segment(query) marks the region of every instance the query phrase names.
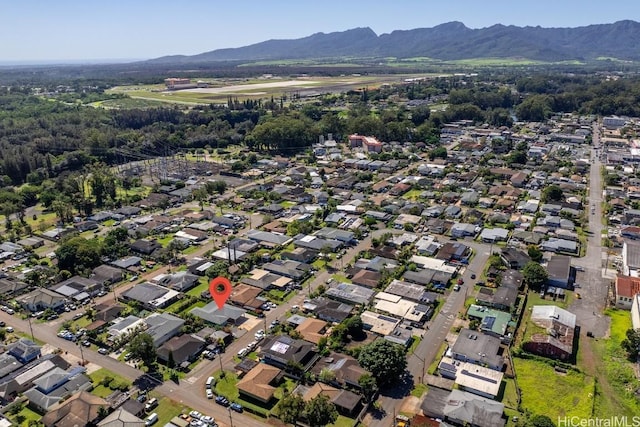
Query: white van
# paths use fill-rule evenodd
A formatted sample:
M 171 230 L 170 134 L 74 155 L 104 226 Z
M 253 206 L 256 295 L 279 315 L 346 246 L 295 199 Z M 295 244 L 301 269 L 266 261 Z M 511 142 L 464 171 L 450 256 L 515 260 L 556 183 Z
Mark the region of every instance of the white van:
M 215 380 L 214 377 L 210 376 L 207 380 L 206 383 L 206 387 L 207 389 L 211 389 L 213 384 Z
M 150 426 L 157 422 L 158 421 L 158 417 L 157 413 L 153 413 L 147 417 L 145 421 L 145 426 Z

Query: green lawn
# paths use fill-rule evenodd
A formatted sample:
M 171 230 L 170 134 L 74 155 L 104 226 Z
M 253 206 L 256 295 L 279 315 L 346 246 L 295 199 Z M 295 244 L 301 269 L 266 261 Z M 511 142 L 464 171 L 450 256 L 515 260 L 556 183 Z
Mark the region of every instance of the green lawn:
M 9 415 L 9 413 L 6 414 L 12 422 L 13 421 L 16 425 L 23 427 L 29 426 L 29 422 L 34 421 L 40 421 L 42 418 L 42 416 L 36 412 L 30 409 L 25 405 L 24 405 L 20 411 L 15 415 Z M 22 420 L 19 424 L 18 420 Z
M 428 390 L 428 386 L 422 383 L 420 383 L 415 385 L 411 392 L 411 395 L 417 397 L 417 398 L 421 398 L 424 393 Z
M 240 398 L 239 392 L 237 388 L 238 379 L 237 375 L 225 371 L 225 375 L 224 378 L 220 378 L 220 372 L 216 373 L 215 377 L 218 379 L 214 390 L 216 395 L 222 395 L 228 398 L 232 402 L 238 402 L 250 412 L 264 417 L 268 417 L 273 407 L 268 408 Z
M 514 379 L 507 378 L 505 377 L 502 385 L 501 392 L 501 396 L 498 396 L 500 401 L 508 408 L 516 409 L 518 408 L 517 387 Z
M 403 195 L 402 198 L 409 200 L 415 200 L 419 198 L 419 196 L 423 191 L 424 190 L 416 189 L 412 189 Z
M 417 336 L 413 336 L 413 341 L 407 352 L 408 355 L 414 354 L 413 353 L 420 343 L 421 342 L 421 338 Z
M 339 415 L 338 418 L 335 423 L 331 424 L 329 424 L 329 426 L 336 427 L 353 427 L 355 424 L 355 420 L 347 417 L 345 416 Z
M 594 401 L 593 397 L 595 382 L 593 378 L 582 373 L 571 370 L 564 374 L 557 373 L 552 366 L 543 362 L 515 357 L 513 359 L 519 387 L 522 392 L 522 406 L 534 413 L 547 415 L 553 420 L 566 416 L 570 417 L 574 416 L 585 419 L 591 416 L 591 412 Z
M 94 385 L 92 393 L 103 398 L 109 396 L 114 390 L 100 384 L 102 380 L 106 377 L 110 377 L 119 382 L 127 382 L 131 387 L 131 382 L 124 377 L 110 371 L 104 368 L 102 368 L 89 375 Z
M 187 295 L 199 297 L 202 292 L 209 289 L 209 283 L 207 278 L 205 276 L 198 281 L 201 283 L 187 292 Z
M 428 373 L 433 375 L 436 371 L 443 355 L 447 348 L 448 344 L 445 342 L 441 343 L 441 344 L 439 349 L 434 360 L 433 361 L 429 366 L 428 370 L 427 371 Z
M 620 344 L 626 337 L 626 331 L 632 327 L 629 311 L 610 309 L 605 312 L 611 319 L 610 338 L 593 340 L 591 344 L 596 360 L 596 368 L 599 374 L 605 376 L 609 384 L 598 384 L 597 394 L 594 410 L 600 416 L 626 415 L 630 416 L 640 414 L 640 404 L 633 392 L 640 387 L 640 382 L 636 378 L 633 368 Z
M 161 426 L 165 425 L 170 422 L 173 417 L 178 416 L 182 413 L 189 413 L 189 408 L 166 397 L 154 396 L 158 398 L 159 404 L 153 411 L 158 414 L 159 419 L 157 425 Z M 153 396 L 153 392 L 151 395 Z

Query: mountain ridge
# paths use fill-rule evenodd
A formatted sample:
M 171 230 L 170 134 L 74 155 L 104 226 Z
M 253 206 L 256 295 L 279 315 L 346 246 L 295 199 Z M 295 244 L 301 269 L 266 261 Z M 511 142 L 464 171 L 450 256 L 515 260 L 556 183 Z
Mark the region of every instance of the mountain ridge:
M 602 57 L 609 57 L 624 60 L 640 60 L 640 49 L 636 48 L 640 43 L 640 23 L 632 20 L 624 20 L 608 24 L 596 24 L 579 27 L 563 27 L 519 26 L 498 24 L 478 29 L 473 29 L 458 21 L 447 22 L 433 27 L 394 31 L 378 35 L 370 27 L 360 27 L 338 32 L 325 33 L 319 32 L 297 39 L 272 39 L 242 47 L 218 49 L 194 55 L 172 55 L 145 61 L 151 63 L 199 63 L 225 61 L 263 61 L 294 60 L 349 57 L 359 58 L 372 57 L 390 57 L 403 58 L 426 57 L 441 60 L 453 60 L 483 58 L 512 58 L 516 57 L 544 61 L 593 60 Z

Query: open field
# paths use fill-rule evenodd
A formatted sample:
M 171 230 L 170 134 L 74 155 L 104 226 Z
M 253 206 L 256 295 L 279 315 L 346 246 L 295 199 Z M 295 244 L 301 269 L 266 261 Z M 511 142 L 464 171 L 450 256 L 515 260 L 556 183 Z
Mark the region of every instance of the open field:
M 226 103 L 229 96 L 240 99 L 254 99 L 272 97 L 279 97 L 283 95 L 298 94 L 302 96 L 342 92 L 358 89 L 365 87 L 374 88 L 384 84 L 398 83 L 410 78 L 418 78 L 434 76 L 430 74 L 365 75 L 356 75 L 335 77 L 316 77 L 292 79 L 265 79 L 241 80 L 235 79 L 207 81 L 209 88 L 197 88 L 172 91 L 166 91 L 164 84 L 150 85 L 135 85 L 115 87 L 106 92 L 127 94 L 132 100 L 143 100 L 151 103 L 158 102 L 194 105 L 216 103 Z M 127 104 L 119 100 L 101 103 L 106 107 L 116 108 L 119 104 L 125 109 Z M 198 80 L 196 76 L 192 80 Z
M 629 311 L 610 309 L 605 312 L 611 319 L 610 337 L 606 339 L 598 339 L 592 340 L 586 345 L 591 345 L 595 360 L 600 361 L 595 364 L 596 375 L 598 379 L 596 400 L 594 406 L 594 413 L 603 416 L 625 415 L 632 416 L 640 413 L 640 404 L 634 392 L 640 387 L 640 382 L 636 377 L 633 367 L 621 346 L 621 342 L 626 338 L 626 331 L 632 327 Z
M 570 370 L 566 374 L 558 373 L 548 364 L 540 361 L 524 359 L 516 357 L 513 359 L 516 370 L 518 385 L 522 391 L 522 406 L 536 414 L 543 414 L 549 416 L 553 421 L 559 417 L 572 416 L 583 418 L 590 418 L 594 399 L 594 392 L 595 382 L 594 378 L 579 372 Z

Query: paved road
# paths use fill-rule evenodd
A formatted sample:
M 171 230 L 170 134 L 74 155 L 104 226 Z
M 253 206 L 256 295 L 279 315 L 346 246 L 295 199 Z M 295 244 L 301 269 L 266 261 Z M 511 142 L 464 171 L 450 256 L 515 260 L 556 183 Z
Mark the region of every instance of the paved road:
M 443 303 L 442 307 L 437 316 L 428 323 L 428 329 L 424 332 L 422 341 L 408 359 L 407 369 L 411 378 L 404 381 L 393 389 L 383 391 L 379 399 L 382 410 L 375 414 L 369 425 L 373 427 L 386 427 L 394 424 L 394 415 L 399 413 L 403 401 L 412 388 L 414 384 L 422 382 L 427 369 L 438 356 L 438 350 L 445 339 L 459 313 L 464 309 L 465 299 L 472 294 L 475 280 L 471 279 L 471 273 L 479 276 L 490 255 L 490 245 L 471 241 L 464 241 L 464 243 L 472 248 L 475 254 L 469 266 L 464 269 L 462 276 L 465 283 L 459 292 L 450 291 Z M 443 243 L 446 239 L 439 238 Z
M 577 317 L 577 323 L 580 328 L 581 335 L 585 338 L 587 331 L 592 332 L 597 337 L 603 337 L 608 333 L 610 322 L 610 317 L 602 315 L 602 311 L 605 307 L 610 279 L 602 277 L 615 273 L 602 267 L 606 264 L 606 251 L 603 255 L 602 241 L 602 232 L 604 228 L 602 221 L 603 212 L 602 208 L 603 196 L 603 189 L 601 173 L 601 163 L 596 148 L 591 149 L 591 165 L 589 181 L 588 203 L 585 207 L 589 220 L 589 232 L 585 257 L 572 259 L 572 264 L 585 271 L 577 271 L 576 283 L 580 286 L 575 289 L 582 299 L 574 299 L 569 308 Z M 593 147 L 601 146 L 600 141 L 600 131 L 596 122 L 593 126 Z M 590 214 L 593 207 L 594 213 Z

